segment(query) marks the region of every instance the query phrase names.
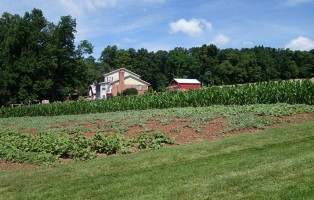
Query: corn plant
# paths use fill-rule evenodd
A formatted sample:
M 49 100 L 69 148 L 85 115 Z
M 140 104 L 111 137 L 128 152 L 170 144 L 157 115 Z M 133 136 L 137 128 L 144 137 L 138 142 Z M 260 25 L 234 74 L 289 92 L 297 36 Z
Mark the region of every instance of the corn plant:
M 249 84 L 241 86 L 225 87 L 221 88 L 217 87 L 213 87 L 205 89 L 184 91 L 171 91 L 162 93 L 133 96 L 121 97 L 105 100 L 78 102 L 52 103 L 53 104 L 26 106 L 0 109 L 0 117 L 38 116 L 71 115 L 93 113 L 99 113 L 120 111 L 129 110 L 142 110 L 155 108 L 158 109 L 165 108 L 188 107 L 200 107 L 214 105 L 238 105 L 261 104 L 290 103 L 288 104 L 302 104 L 313 105 L 314 101 L 313 95 L 314 93 L 314 84 L 308 80 L 301 82 L 272 82 Z

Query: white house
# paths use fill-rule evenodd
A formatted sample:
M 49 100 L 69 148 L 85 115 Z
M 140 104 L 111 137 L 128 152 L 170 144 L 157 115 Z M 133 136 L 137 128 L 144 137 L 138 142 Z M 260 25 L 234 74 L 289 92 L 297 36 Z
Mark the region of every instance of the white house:
M 124 68 L 121 68 L 105 74 L 97 80 L 97 82 L 89 86 L 89 90 L 88 95 L 89 99 L 102 99 L 111 98 L 117 95 L 118 91 L 120 94 L 124 90 L 128 88 L 135 88 L 137 89 L 139 94 L 143 94 L 144 92 L 148 90 L 148 86 L 151 85 L 139 77 L 141 76 Z

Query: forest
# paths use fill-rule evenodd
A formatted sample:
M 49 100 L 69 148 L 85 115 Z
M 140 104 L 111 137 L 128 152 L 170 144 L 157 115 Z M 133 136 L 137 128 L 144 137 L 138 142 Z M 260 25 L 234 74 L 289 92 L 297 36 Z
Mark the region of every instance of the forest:
M 119 49 L 114 45 L 105 47 L 98 59 L 91 56 L 93 52 L 93 45 L 85 39 L 75 46 L 76 20 L 69 16 L 62 16 L 57 24 L 47 21 L 40 9 L 33 9 L 30 13 L 26 12 L 23 16 L 7 13 L 3 13 L 0 19 L 0 106 L 7 106 L 14 103 L 25 103 L 31 100 L 39 100 L 48 99 L 52 101 L 61 101 L 70 94 L 76 92 L 83 96 L 87 95 L 88 86 L 102 74 L 118 68 L 126 68 L 140 75 L 143 80 L 151 83 L 151 89 L 160 92 L 165 90 L 172 78 L 194 78 L 199 80 L 203 86 L 224 85 L 275 80 L 282 80 L 298 78 L 310 78 L 314 76 L 314 49 L 307 51 L 294 51 L 287 49 L 279 49 L 270 47 L 258 46 L 251 48 L 234 49 L 230 48 L 220 49 L 212 44 L 189 48 L 177 47 L 168 51 L 161 50 L 154 52 L 150 52 L 146 49 Z

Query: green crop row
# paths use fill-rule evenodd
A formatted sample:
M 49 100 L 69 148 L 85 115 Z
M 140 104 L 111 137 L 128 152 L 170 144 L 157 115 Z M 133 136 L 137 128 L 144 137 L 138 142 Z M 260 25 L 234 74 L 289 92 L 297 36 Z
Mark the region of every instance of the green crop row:
M 171 91 L 162 93 L 133 96 L 121 97 L 105 100 L 78 102 L 56 103 L 45 105 L 38 105 L 9 108 L 0 109 L 0 117 L 40 116 L 45 116 L 66 115 L 75 114 L 96 113 L 111 112 L 129 110 L 141 110 L 155 108 L 194 107 L 217 105 L 237 105 L 260 104 L 288 103 L 291 104 L 302 104 L 313 105 L 314 101 L 313 95 L 314 93 L 314 83 L 308 80 L 301 82 L 270 82 L 253 84 L 240 86 L 226 87 L 221 88 L 217 87 L 213 87 L 205 89 L 184 91 Z
M 28 133 L 10 132 L 4 132 L 0 133 L 0 160 L 5 160 L 8 162 L 16 162 L 30 164 L 40 164 L 47 165 L 57 163 L 59 158 L 68 158 L 80 160 L 85 160 L 97 158 L 97 153 L 113 154 L 116 153 L 127 153 L 131 152 L 131 147 L 136 146 L 141 149 L 147 148 L 152 149 L 161 148 L 165 144 L 174 144 L 173 139 L 164 135 L 166 134 L 158 131 L 151 134 L 144 133 L 138 136 L 138 138 L 134 138 L 126 139 L 122 134 L 104 135 L 98 131 L 92 138 L 87 138 L 81 133 L 76 134 L 75 136 L 71 136 L 68 134 L 61 134 L 46 132 L 39 132 L 34 136 Z

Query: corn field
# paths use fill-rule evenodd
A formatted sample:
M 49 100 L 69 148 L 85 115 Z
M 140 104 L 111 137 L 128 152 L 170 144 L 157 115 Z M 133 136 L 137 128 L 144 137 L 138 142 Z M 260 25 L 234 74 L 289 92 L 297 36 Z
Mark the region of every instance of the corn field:
M 141 110 L 155 108 L 192 107 L 198 107 L 214 105 L 237 105 L 260 104 L 288 103 L 291 104 L 304 104 L 313 105 L 314 101 L 313 97 L 314 91 L 314 84 L 309 80 L 301 82 L 270 82 L 247 85 L 219 88 L 218 86 L 205 89 L 184 91 L 172 91 L 154 94 L 148 93 L 143 95 L 122 97 L 118 97 L 113 99 L 81 102 L 75 102 L 55 103 L 42 105 L 38 105 L 0 109 L 0 117 L 42 116 L 66 115 L 70 115 L 92 113 L 98 113 L 131 110 Z

